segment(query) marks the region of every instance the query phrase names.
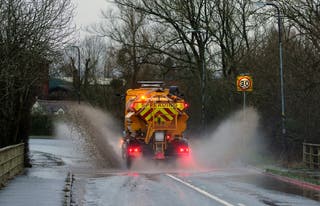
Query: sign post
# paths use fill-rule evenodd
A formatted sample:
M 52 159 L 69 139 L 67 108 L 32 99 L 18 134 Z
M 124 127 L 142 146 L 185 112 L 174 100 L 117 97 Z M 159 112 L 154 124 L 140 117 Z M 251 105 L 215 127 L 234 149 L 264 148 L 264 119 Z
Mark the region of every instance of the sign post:
M 237 91 L 239 91 L 243 93 L 243 106 L 244 118 L 245 120 L 246 103 L 246 92 L 252 92 L 253 90 L 253 83 L 252 76 L 248 75 L 240 74 L 242 75 L 237 76 L 237 81 L 236 83 L 237 87 Z
M 237 84 L 237 91 L 242 92 L 243 94 L 243 121 L 242 126 L 245 131 L 242 136 L 239 137 L 241 142 L 241 146 L 242 148 L 246 148 L 248 144 L 247 144 L 248 142 L 246 140 L 246 136 L 244 136 L 244 135 L 248 129 L 248 123 L 246 117 L 246 93 L 248 92 L 252 92 L 253 90 L 253 83 L 252 76 L 245 74 L 241 74 L 237 76 L 236 86 Z M 241 156 L 244 155 L 243 153 Z

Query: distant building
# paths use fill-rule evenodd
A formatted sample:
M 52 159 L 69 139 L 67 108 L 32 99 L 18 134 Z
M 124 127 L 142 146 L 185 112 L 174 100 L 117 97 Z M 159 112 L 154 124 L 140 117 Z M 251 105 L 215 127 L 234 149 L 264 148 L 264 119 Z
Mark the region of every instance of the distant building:
M 72 81 L 67 81 L 70 79 L 66 79 L 50 78 L 49 83 L 49 87 L 48 92 L 47 99 L 54 100 L 65 100 L 72 99 L 72 98 L 74 95 L 74 87 L 72 83 Z
M 32 109 L 31 113 L 33 114 L 46 115 L 64 115 L 68 109 L 66 103 L 64 102 L 55 101 L 37 100 L 33 106 Z
M 89 85 L 110 85 L 110 84 L 113 79 L 111 78 L 98 77 L 94 79 L 90 79 L 89 81 Z M 71 83 L 73 82 L 73 81 L 72 77 L 62 77 L 58 79 Z
M 42 92 L 38 94 L 38 99 L 47 100 L 74 100 L 77 98 L 78 92 L 77 83 L 73 82 L 73 77 L 58 77 L 56 78 L 50 78 L 46 81 L 43 82 L 42 91 Z M 94 79 L 89 79 L 88 84 L 89 85 L 94 85 L 107 86 L 111 85 L 111 83 L 113 79 L 111 78 L 98 77 Z

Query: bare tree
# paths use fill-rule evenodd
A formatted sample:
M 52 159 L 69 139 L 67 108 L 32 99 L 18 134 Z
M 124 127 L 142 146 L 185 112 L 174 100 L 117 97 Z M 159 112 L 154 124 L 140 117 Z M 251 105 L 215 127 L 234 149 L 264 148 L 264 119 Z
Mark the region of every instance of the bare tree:
M 86 89 L 89 83 L 90 82 L 95 82 L 98 76 L 102 77 L 103 73 L 103 70 L 106 52 L 106 48 L 105 44 L 106 44 L 101 38 L 92 36 L 94 37 L 87 37 L 82 41 L 81 46 L 80 45 L 81 49 L 82 62 L 84 66 L 83 77 L 83 85 Z
M 248 33 L 253 31 L 255 21 L 250 21 L 254 13 L 250 2 L 246 0 L 232 0 L 228 1 L 214 1 L 208 5 L 213 14 L 214 18 L 211 19 L 212 23 L 209 25 L 208 29 L 210 33 L 215 44 L 217 44 L 220 49 L 221 64 L 222 70 L 224 77 L 228 77 L 231 74 L 237 74 L 240 60 L 242 59 L 244 54 L 246 50 L 250 50 L 250 41 Z
M 283 10 L 285 17 L 290 20 L 290 22 L 294 24 L 296 28 L 300 35 L 304 36 L 314 44 L 318 51 L 320 51 L 320 1 L 316 0 L 301 0 L 297 1 L 281 0 L 279 3 Z
M 121 69 L 124 76 L 128 81 L 128 85 L 132 87 L 136 84 L 136 81 L 140 72 L 142 68 L 146 63 L 149 55 L 147 50 L 140 47 L 147 43 L 146 21 L 145 14 L 137 13 L 134 9 L 121 6 L 119 6 L 118 10 L 115 10 L 107 12 L 103 12 L 103 16 L 104 20 L 100 25 L 93 28 L 94 32 L 100 35 L 108 38 L 115 42 L 119 49 L 118 50 L 117 59 L 118 65 L 122 67 Z
M 0 147 L 21 142 L 22 141 L 27 142 L 30 111 L 32 105 L 37 94 L 36 89 L 40 90 L 41 80 L 47 78 L 49 65 L 52 60 L 59 50 L 68 39 L 69 34 L 73 31 L 69 24 L 72 18 L 73 7 L 70 0 L 41 0 L 35 1 L 13 0 L 1 0 L 0 7 L 0 57 L 0 100 L 1 104 L 0 113 L 0 123 L 2 126 L 0 129 L 1 136 L 0 141 Z
M 252 8 L 250 1 L 242 0 L 223 1 L 217 0 L 213 1 L 201 0 L 192 1 L 188 0 L 166 1 L 151 1 L 143 0 L 134 2 L 127 0 L 116 0 L 118 4 L 135 9 L 137 11 L 148 15 L 151 20 L 160 24 L 166 28 L 162 33 L 164 37 L 161 39 L 162 45 L 156 49 L 174 59 L 181 60 L 189 64 L 195 64 L 195 67 L 198 71 L 200 77 L 202 72 L 203 61 L 217 61 L 212 63 L 213 65 L 220 62 L 224 76 L 228 76 L 232 71 L 234 74 L 238 61 L 242 58 L 244 51 L 250 49 L 248 32 L 254 29 L 254 25 L 250 19 L 255 12 Z M 172 48 L 180 45 L 180 54 L 182 48 L 187 58 L 181 58 L 181 55 L 175 55 Z M 221 60 L 216 59 L 218 54 L 221 58 Z M 220 54 L 216 51 L 220 46 Z M 219 71 L 219 68 L 214 69 Z
M 116 3 L 132 8 L 141 13 L 149 14 L 152 20 L 169 28 L 163 31 L 162 47 L 157 48 L 172 58 L 181 60 L 181 58 L 168 51 L 173 51 L 171 50 L 167 50 L 169 46 L 175 46 L 179 45 L 187 52 L 183 52 L 189 58 L 189 63 L 196 62 L 198 68 L 200 72 L 203 64 L 206 43 L 207 44 L 209 40 L 209 34 L 206 29 L 209 23 L 210 13 L 207 9 L 207 1 L 203 0 L 193 1 L 140 1 L 140 3 L 135 3 L 125 0 L 120 0 Z M 166 39 L 166 37 L 170 37 L 170 39 Z M 178 49 L 181 53 L 182 49 Z M 189 50 L 191 55 L 189 55 Z
M 106 78 L 112 78 L 116 79 L 117 77 L 117 69 L 116 56 L 117 50 L 111 45 L 107 45 L 106 48 L 104 71 L 104 75 L 102 75 Z

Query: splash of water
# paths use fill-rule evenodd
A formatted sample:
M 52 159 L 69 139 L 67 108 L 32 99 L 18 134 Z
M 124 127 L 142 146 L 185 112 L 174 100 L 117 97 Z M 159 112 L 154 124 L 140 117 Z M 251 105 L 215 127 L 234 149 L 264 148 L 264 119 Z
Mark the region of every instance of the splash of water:
M 257 147 L 261 144 L 261 136 L 259 132 L 259 116 L 257 112 L 254 108 L 248 108 L 244 115 L 243 111 L 236 112 L 225 120 L 205 137 L 199 140 L 191 138 L 192 154 L 190 158 L 187 162 L 177 162 L 166 164 L 161 163 L 157 164 L 153 160 L 144 158 L 140 161 L 134 162 L 133 169 L 135 170 L 159 172 L 159 170 L 165 170 L 180 169 L 188 165 L 188 169 L 193 170 L 225 166 L 240 162 L 246 162 L 253 151 L 258 151 Z M 124 163 L 121 159 L 119 144 L 119 140 L 121 136 L 121 123 L 115 120 L 107 113 L 99 109 L 86 105 L 74 105 L 69 109 L 70 119 L 77 127 L 74 132 L 79 138 L 80 143 L 89 155 L 96 157 L 98 164 L 103 168 L 124 168 Z
M 192 146 L 195 162 L 199 165 L 206 167 L 225 166 L 229 166 L 236 163 L 243 163 L 247 162 L 249 156 L 260 146 L 261 136 L 259 133 L 259 116 L 257 112 L 254 108 L 248 108 L 245 112 L 241 111 L 236 112 L 222 122 L 220 124 L 214 131 L 210 132 L 200 140 L 194 140 Z
M 91 106 L 82 104 L 83 105 L 72 105 L 69 110 L 69 120 L 73 123 L 72 125 L 76 127 L 76 130 L 83 134 L 81 135 L 83 143 L 85 148 L 90 151 L 90 154 L 93 154 L 98 162 L 102 168 L 120 168 L 121 166 L 120 159 L 119 140 L 121 136 L 119 123 L 111 117 L 111 115 L 99 109 L 95 108 Z

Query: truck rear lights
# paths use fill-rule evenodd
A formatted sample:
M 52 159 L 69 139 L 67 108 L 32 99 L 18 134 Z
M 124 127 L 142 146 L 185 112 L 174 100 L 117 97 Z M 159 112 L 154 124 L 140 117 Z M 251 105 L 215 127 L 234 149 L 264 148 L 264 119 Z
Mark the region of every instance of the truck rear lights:
M 141 148 L 139 147 L 128 147 L 128 149 L 127 150 L 129 155 L 132 156 L 139 156 L 141 153 Z
M 188 103 L 184 103 L 184 109 L 188 109 L 189 108 L 189 104 Z
M 189 148 L 185 146 L 180 147 L 178 148 L 178 152 L 181 154 L 188 154 L 189 152 Z
M 139 149 L 137 148 L 129 148 L 129 152 L 131 153 L 135 152 L 139 152 Z

